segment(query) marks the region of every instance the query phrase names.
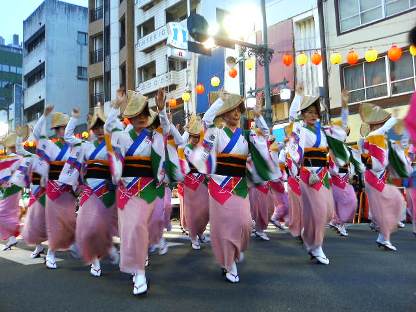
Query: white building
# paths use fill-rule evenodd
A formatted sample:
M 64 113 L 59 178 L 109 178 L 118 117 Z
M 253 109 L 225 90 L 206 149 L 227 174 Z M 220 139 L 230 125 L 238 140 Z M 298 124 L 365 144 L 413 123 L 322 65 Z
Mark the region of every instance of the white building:
M 34 123 L 42 113 L 45 105 L 55 105 L 55 111 L 60 111 L 69 114 L 74 107 L 79 107 L 81 111 L 80 125 L 86 126 L 88 107 L 88 78 L 87 74 L 88 60 L 88 9 L 83 7 L 56 0 L 45 0 L 23 23 L 23 77 L 24 99 L 24 114 L 27 122 Z
M 197 95 L 193 92 L 191 103 L 184 108 L 189 109 L 189 113 L 195 112 L 200 113 L 207 109 L 207 93 L 215 88 L 211 87 L 209 81 L 214 76 L 218 76 L 225 89 L 239 94 L 239 77 L 229 78 L 228 73 L 229 69 L 225 63 L 227 56 L 237 56 L 237 50 L 218 48 L 214 49 L 212 56 L 202 56 L 190 53 L 185 50 L 180 49 L 181 42 L 186 42 L 188 38 L 186 23 L 187 13 L 187 3 L 190 3 L 190 11 L 203 15 L 210 25 L 221 22 L 225 14 L 237 10 L 243 6 L 245 1 L 230 0 L 226 2 L 215 0 L 164 0 L 160 1 L 138 0 L 135 7 L 135 41 L 136 90 L 152 99 L 159 88 L 165 88 L 168 93 L 168 99 L 176 99 L 179 104 L 174 113 L 178 115 L 177 121 L 184 121 L 181 96 L 186 89 L 194 91 L 197 83 L 203 83 L 206 92 L 202 95 Z M 246 89 L 254 88 L 255 71 L 246 71 Z M 244 40 L 255 42 L 254 27 L 253 24 L 252 32 Z M 173 43 L 168 33 L 175 33 L 178 34 Z

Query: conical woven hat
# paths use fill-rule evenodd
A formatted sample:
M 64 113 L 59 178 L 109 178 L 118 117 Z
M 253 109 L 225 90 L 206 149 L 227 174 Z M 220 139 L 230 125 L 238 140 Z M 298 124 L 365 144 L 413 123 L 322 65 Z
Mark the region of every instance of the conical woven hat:
M 303 98 L 300 106 L 299 111 L 301 111 L 309 107 L 314 104 L 318 101 L 319 101 L 320 96 L 303 96 Z
M 225 97 L 223 106 L 220 109 L 217 113 L 216 116 L 220 116 L 224 114 L 225 113 L 229 112 L 240 106 L 240 104 L 244 103 L 244 99 L 241 95 L 229 93 L 227 92 L 223 92 L 224 96 Z M 220 94 L 221 93 L 216 91 L 214 92 L 210 92 L 209 95 L 209 100 L 210 104 L 212 104 L 219 98 Z
M 17 133 L 13 132 L 7 135 L 3 143 L 6 148 L 10 148 L 16 146 Z
M 392 115 L 380 107 L 370 103 L 362 103 L 360 106 L 360 116 L 363 122 L 368 124 L 371 125 L 383 123 L 387 121 L 391 116 Z
M 91 118 L 88 123 L 88 129 L 91 130 L 95 125 L 98 121 L 105 123 L 106 119 L 106 117 L 104 113 L 104 111 L 101 105 L 96 105 L 98 106 L 94 107 L 94 112 Z
M 150 110 L 150 115 L 148 119 L 147 127 L 153 126 L 152 125 L 155 121 L 158 116 L 158 113 L 152 110 Z
M 29 136 L 31 131 L 30 132 L 30 127 L 28 125 L 24 125 L 16 128 L 16 134 L 17 134 L 21 137 L 23 142 L 27 140 Z
M 362 123 L 360 127 L 360 133 L 361 137 L 366 137 L 370 132 L 370 126 L 366 123 Z
M 125 109 L 121 115 L 125 118 L 132 118 L 141 114 L 148 104 L 148 98 L 144 96 L 137 92 L 130 90 L 128 90 L 127 95 L 127 105 Z
M 187 132 L 191 135 L 200 135 L 201 132 L 203 127 L 202 128 L 202 123 L 200 117 L 195 115 L 192 115 L 186 127 Z
M 59 112 L 55 112 L 52 117 L 51 124 L 51 129 L 53 129 L 59 127 L 64 127 L 68 124 L 69 120 L 69 116 L 63 113 Z

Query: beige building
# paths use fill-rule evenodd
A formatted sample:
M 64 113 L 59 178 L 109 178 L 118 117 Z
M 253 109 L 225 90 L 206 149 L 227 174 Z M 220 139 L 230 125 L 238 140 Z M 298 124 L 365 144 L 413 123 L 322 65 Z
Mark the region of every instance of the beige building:
M 127 89 L 134 89 L 135 85 L 134 52 L 134 0 L 89 0 L 89 27 L 88 31 L 89 41 L 89 65 L 88 70 L 89 92 L 89 106 L 90 110 L 99 102 L 107 106 L 111 99 L 115 98 L 116 92 L 118 88 L 123 87 Z
M 402 118 L 406 113 L 410 97 L 416 86 L 416 60 L 409 52 L 409 45 L 407 39 L 407 33 L 416 24 L 416 0 L 358 0 L 354 1 L 342 0 L 329 0 L 324 3 L 325 26 L 328 57 L 334 52 L 342 53 L 343 63 L 339 65 L 328 64 L 328 73 L 331 114 L 334 117 L 339 115 L 341 102 L 341 89 L 349 90 L 350 98 L 350 112 L 349 125 L 351 129 L 350 141 L 356 141 L 359 137 L 359 132 L 361 121 L 358 113 L 360 102 L 371 102 L 396 113 Z M 396 62 L 391 62 L 387 56 L 387 52 L 392 44 L 396 44 L 403 49 L 403 56 Z M 346 56 L 352 48 L 359 54 L 360 59 L 358 64 L 352 66 L 346 63 Z M 378 58 L 375 62 L 369 63 L 364 60 L 365 52 L 372 47 L 378 51 Z

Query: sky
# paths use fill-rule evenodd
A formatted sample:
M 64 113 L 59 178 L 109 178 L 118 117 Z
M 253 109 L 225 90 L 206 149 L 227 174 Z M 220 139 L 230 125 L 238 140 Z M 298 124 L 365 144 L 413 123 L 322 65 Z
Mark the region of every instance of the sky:
M 6 44 L 11 43 L 13 34 L 19 34 L 19 40 L 22 41 L 23 35 L 23 20 L 27 18 L 44 0 L 0 0 L 0 36 L 5 37 Z M 67 0 L 63 1 L 66 2 L 84 6 L 87 7 L 88 5 L 88 0 Z

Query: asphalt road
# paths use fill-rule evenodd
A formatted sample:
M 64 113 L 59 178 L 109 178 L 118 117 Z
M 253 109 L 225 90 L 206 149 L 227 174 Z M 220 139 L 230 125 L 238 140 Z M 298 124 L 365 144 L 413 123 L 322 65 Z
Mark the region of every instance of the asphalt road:
M 271 242 L 264 242 L 253 239 L 244 263 L 239 266 L 241 284 L 233 285 L 225 282 L 208 246 L 198 252 L 190 249 L 189 242 L 183 237 L 171 237 L 168 241 L 185 244 L 170 247 L 168 254 L 163 256 L 155 255 L 151 257 L 151 264 L 147 274 L 150 281 L 150 290 L 148 296 L 139 298 L 132 295 L 131 277 L 118 271 L 116 267 L 105 261 L 103 267 L 103 276 L 97 279 L 89 275 L 89 269 L 79 261 L 71 258 L 67 252 L 60 252 L 57 256 L 65 260 L 58 263 L 59 269 L 52 271 L 45 268 L 43 264 L 23 265 L 0 257 L 0 312 L 93 311 L 282 311 L 416 311 L 416 238 L 412 234 L 409 226 L 393 235 L 393 242 L 398 248 L 398 253 L 386 252 L 375 245 L 376 234 L 364 224 L 350 227 L 350 238 L 341 238 L 328 229 L 324 249 L 331 262 L 328 266 L 312 264 L 299 243 L 292 239 L 289 234 L 271 231 Z M 18 248 L 31 250 L 21 242 Z

